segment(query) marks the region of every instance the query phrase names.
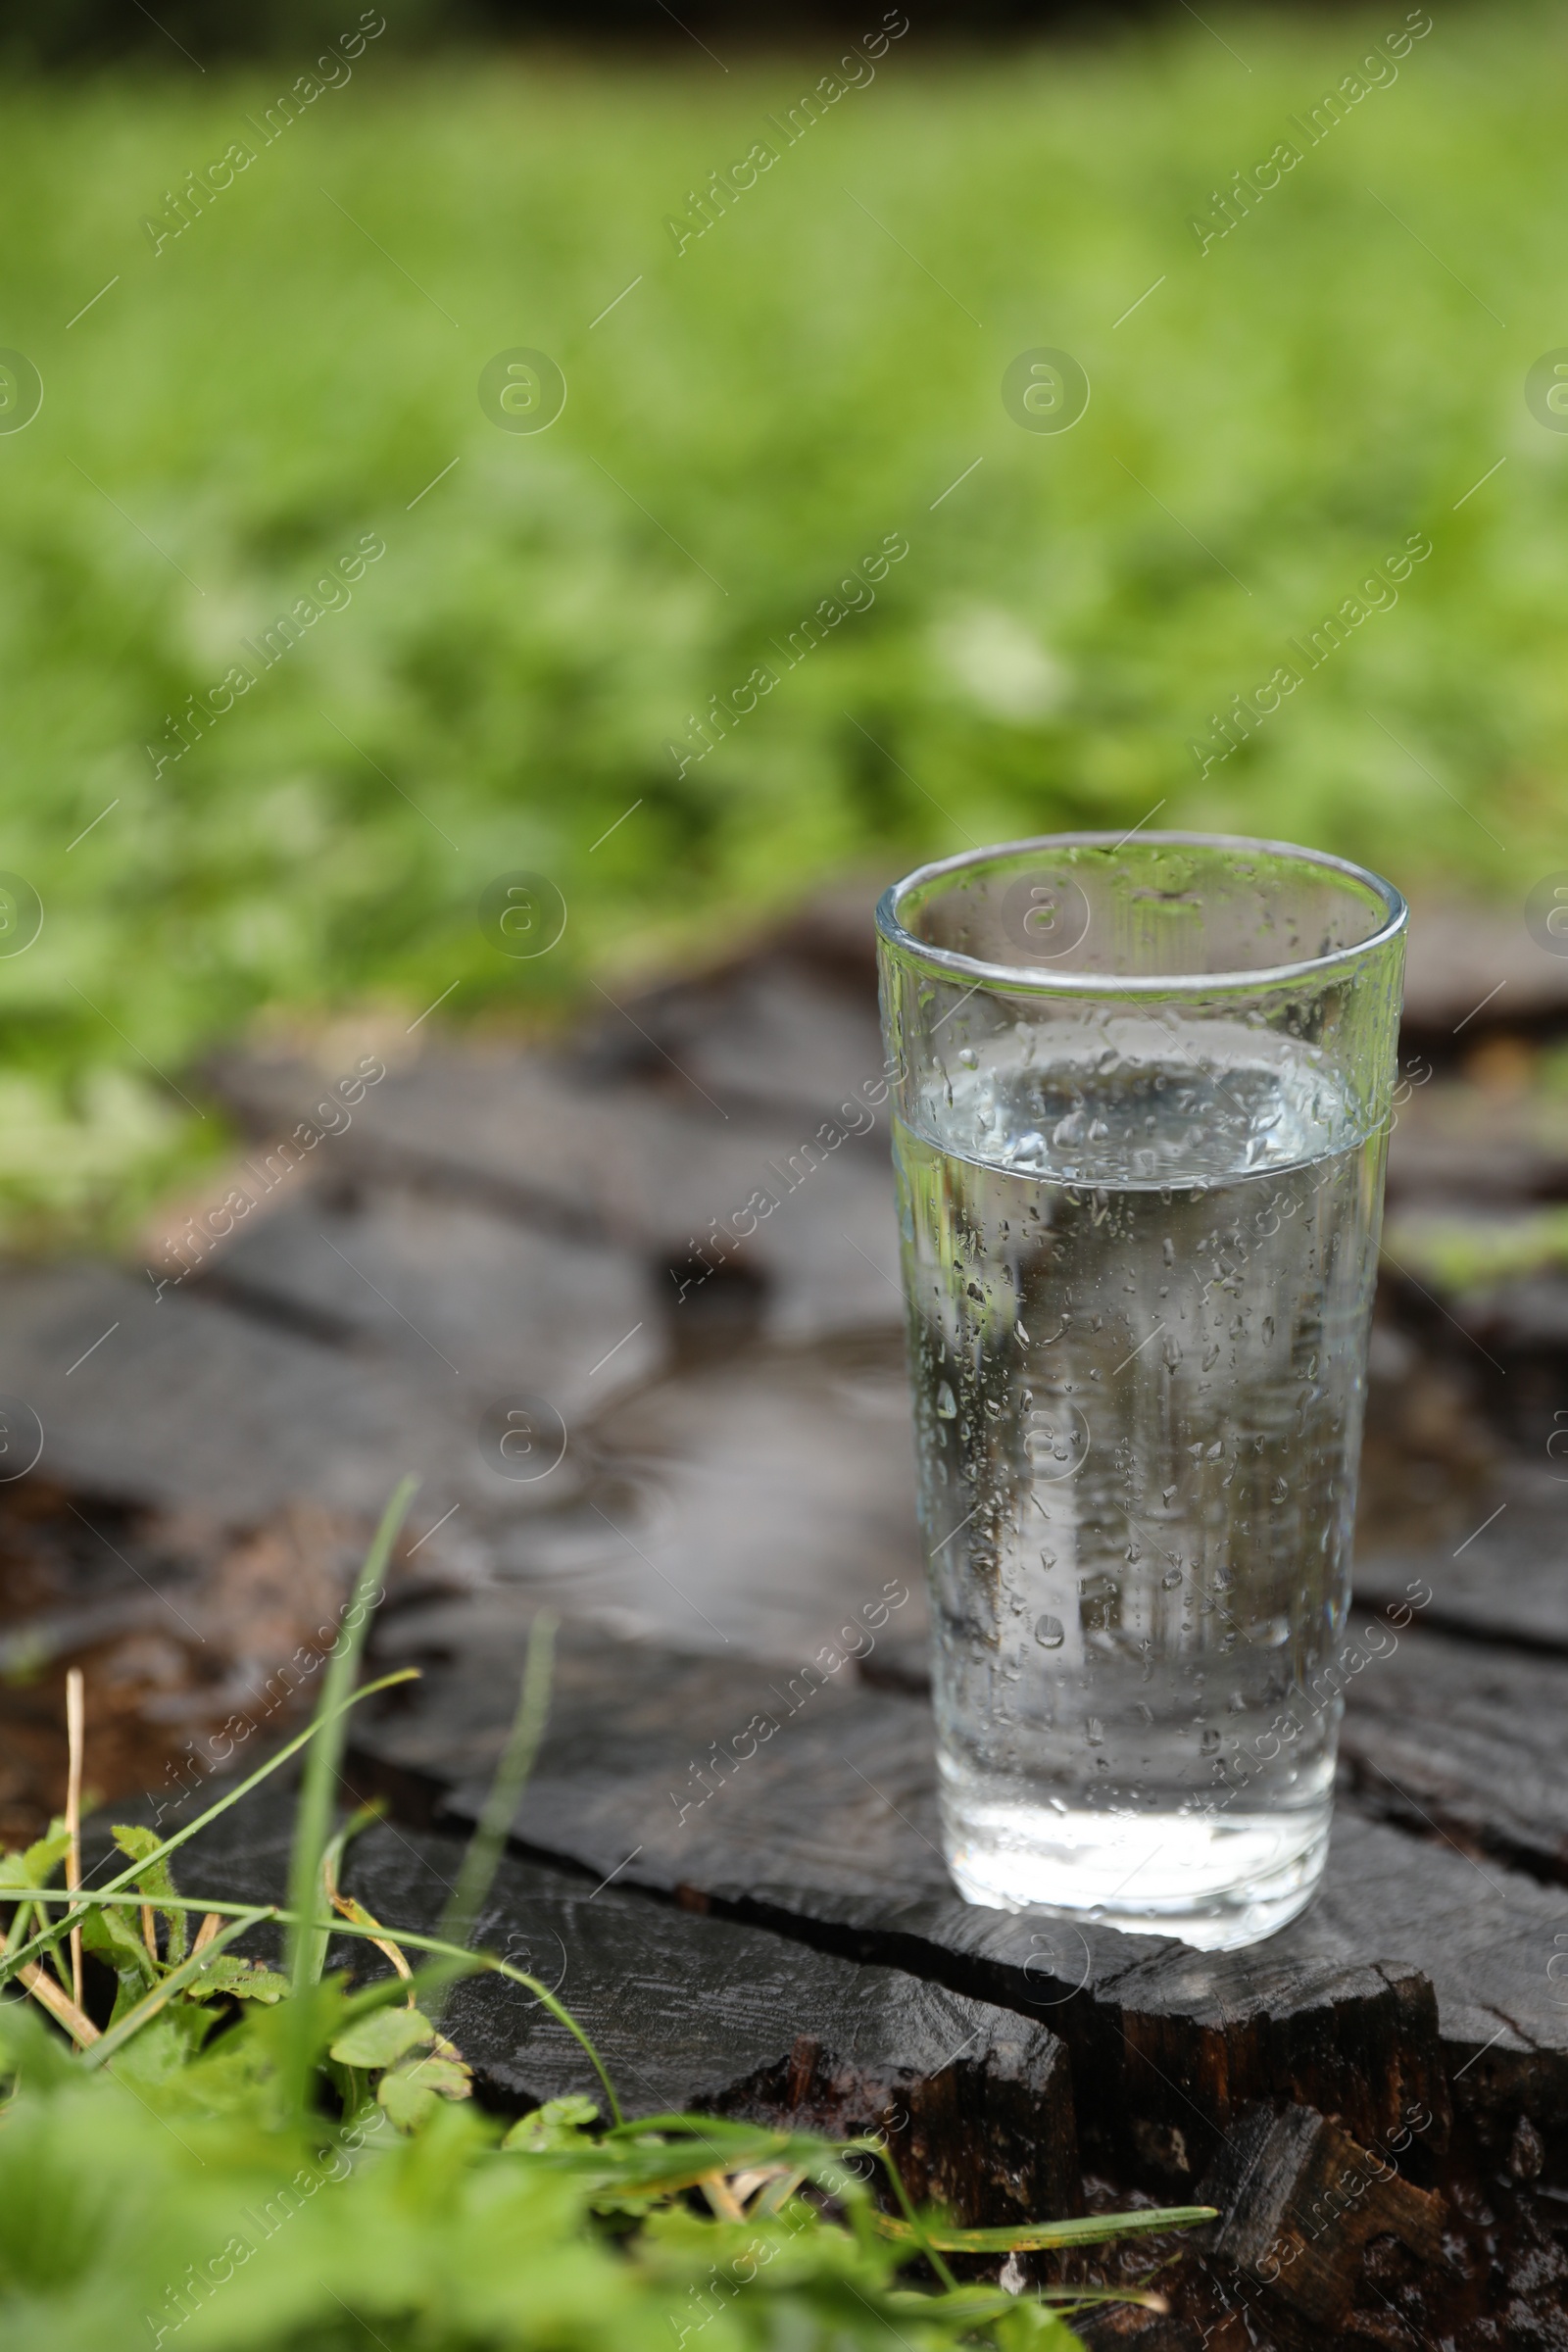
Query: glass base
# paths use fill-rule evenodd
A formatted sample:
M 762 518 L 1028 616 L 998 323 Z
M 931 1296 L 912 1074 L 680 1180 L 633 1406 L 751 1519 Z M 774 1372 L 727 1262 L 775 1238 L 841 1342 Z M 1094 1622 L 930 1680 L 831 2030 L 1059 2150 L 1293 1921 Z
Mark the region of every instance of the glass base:
M 1329 1844 L 1330 1805 L 1268 1814 L 1228 1811 L 1222 1818 L 1183 1812 L 1120 1814 L 975 1795 L 948 1787 L 943 1801 L 945 1847 L 950 1870 L 966 1902 L 1009 1910 L 1039 1907 L 1070 1920 L 1134 1934 L 1170 1936 L 1201 1949 L 1231 1949 L 1260 1940 L 1283 1927 L 1308 1904 L 1322 1874 Z

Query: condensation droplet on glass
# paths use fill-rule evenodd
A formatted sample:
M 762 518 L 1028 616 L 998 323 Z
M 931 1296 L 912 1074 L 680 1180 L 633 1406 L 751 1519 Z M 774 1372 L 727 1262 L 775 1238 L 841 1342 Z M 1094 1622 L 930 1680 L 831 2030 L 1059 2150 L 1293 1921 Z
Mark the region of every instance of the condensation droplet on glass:
M 1162 1242 L 1163 1261 L 1167 1268 L 1174 1267 L 1175 1261 L 1175 1253 L 1173 1238 L 1167 1237 Z
M 1051 1614 L 1043 1614 L 1037 1619 L 1034 1630 L 1034 1636 L 1038 1644 L 1047 1649 L 1054 1649 L 1061 1646 L 1065 1638 L 1064 1628 L 1060 1620 Z
M 1161 1578 L 1161 1585 L 1164 1590 L 1171 1591 L 1175 1590 L 1183 1583 L 1182 1572 L 1179 1567 L 1173 1566 L 1166 1569 Z
M 964 1047 L 958 1050 L 957 1059 L 964 1068 L 972 1070 L 978 1067 L 978 1056 L 974 1049 L 969 1047 Z
M 1014 1336 L 1020 1346 L 1027 1348 L 1031 1345 L 1029 1335 L 1021 1322 L 1016 1320 L 1013 1328 Z
M 1103 1728 L 1099 1718 L 1089 1717 L 1086 1721 L 1086 1740 L 1091 1747 L 1102 1746 L 1104 1740 Z
M 950 1384 L 944 1380 L 938 1387 L 936 1408 L 937 1412 L 943 1419 L 953 1419 L 956 1413 L 956 1401 Z

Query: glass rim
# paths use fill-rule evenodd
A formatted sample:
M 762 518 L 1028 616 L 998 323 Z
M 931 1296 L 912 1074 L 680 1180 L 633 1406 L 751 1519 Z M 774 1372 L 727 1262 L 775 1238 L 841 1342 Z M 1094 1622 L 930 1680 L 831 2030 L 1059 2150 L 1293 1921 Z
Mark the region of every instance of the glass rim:
M 1221 991 L 1245 992 L 1285 982 L 1325 977 L 1390 945 L 1406 928 L 1410 908 L 1399 889 L 1372 870 L 1330 853 L 1261 837 L 1181 831 L 1146 832 L 1136 828 L 1133 834 L 1102 831 L 1061 832 L 985 846 L 922 864 L 886 888 L 875 906 L 875 926 L 879 939 L 891 950 L 942 974 L 1017 993 L 1047 996 L 1196 996 Z M 1322 955 L 1278 965 L 1186 974 L 1122 974 L 1081 970 L 1053 971 L 990 962 L 919 940 L 900 921 L 899 904 L 915 886 L 984 862 L 1062 848 L 1107 846 L 1118 850 L 1135 838 L 1142 844 L 1268 854 L 1349 878 L 1368 887 L 1386 907 L 1386 920 L 1365 940 Z

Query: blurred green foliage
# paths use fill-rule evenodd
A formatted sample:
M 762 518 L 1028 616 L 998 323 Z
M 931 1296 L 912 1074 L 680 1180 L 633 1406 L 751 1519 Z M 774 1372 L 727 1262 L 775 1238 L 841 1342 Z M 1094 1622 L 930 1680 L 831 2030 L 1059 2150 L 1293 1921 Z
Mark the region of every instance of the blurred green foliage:
M 1282 834 L 1374 861 L 1404 884 L 1455 882 L 1516 901 L 1564 858 L 1568 441 L 1526 408 L 1526 370 L 1568 337 L 1559 256 L 1568 25 L 1545 10 L 1448 11 L 1316 146 L 1288 127 L 1404 14 L 1190 22 L 1107 50 L 933 62 L 908 35 L 790 145 L 772 128 L 834 57 L 635 72 L 520 56 L 415 67 L 373 42 L 269 145 L 257 128 L 293 71 L 13 88 L 2 100 L 7 289 L 0 337 L 41 371 L 42 412 L 0 441 L 0 864 L 42 894 L 42 936 L 0 965 L 0 1191 L 16 1240 L 117 1221 L 222 1140 L 175 1095 L 205 1044 L 265 1009 L 497 1008 L 548 1018 L 600 978 L 710 949 L 844 865 L 881 868 L 1038 828 L 1156 822 Z M 1434 553 L 1229 759 L 1201 775 L 1191 743 L 1414 532 Z M 367 531 L 387 551 L 176 763 L 144 748 Z M 550 875 L 570 910 L 561 946 L 532 962 L 499 955 L 474 918 L 484 885 L 514 867 Z M 1041 344 L 1070 350 L 1094 387 L 1082 421 L 1058 435 L 1019 429 L 999 392 L 1008 362 Z M 500 431 L 478 405 L 480 368 L 512 346 L 543 348 L 566 374 L 566 409 L 547 432 Z M 910 552 L 793 670 L 776 649 L 890 532 Z M 1200 250 L 1192 218 L 1289 136 L 1306 152 L 1229 235 Z M 665 220 L 765 136 L 779 159 L 681 251 Z M 682 773 L 689 719 L 766 662 L 776 689 Z M 235 141 L 257 155 L 158 249 L 144 222 Z

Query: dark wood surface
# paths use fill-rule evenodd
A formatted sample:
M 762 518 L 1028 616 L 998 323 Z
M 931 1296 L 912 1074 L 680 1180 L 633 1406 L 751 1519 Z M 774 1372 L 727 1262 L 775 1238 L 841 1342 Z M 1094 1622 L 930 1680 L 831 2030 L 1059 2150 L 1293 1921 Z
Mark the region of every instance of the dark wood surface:
M 1427 2110 L 1413 2101 L 1387 2142 L 1365 2148 L 1311 2108 L 1259 2105 L 1246 2111 L 1202 2184 L 1204 2202 L 1218 2205 L 1223 2219 L 1211 2230 L 1209 2248 L 1235 2265 L 1298 2318 L 1324 2330 L 1339 2330 L 1350 2317 L 1355 2274 L 1344 2257 L 1348 2246 L 1363 2249 L 1378 2237 L 1393 2240 L 1430 2275 L 1443 2269 L 1446 2201 L 1400 2179 L 1397 2160 L 1427 2124 Z
M 592 1874 L 763 1920 L 805 1939 L 891 1961 L 1054 2019 L 1095 2088 L 1094 2110 L 1134 2120 L 1180 2173 L 1202 2161 L 1208 2134 L 1250 2098 L 1284 2094 L 1346 2115 L 1367 2132 L 1386 2128 L 1410 2096 L 1446 2113 L 1449 2081 L 1465 2112 L 1490 2118 L 1517 2108 L 1553 2127 L 1568 2123 L 1568 1989 L 1547 1973 L 1559 1934 L 1568 1952 L 1568 1893 L 1421 1822 L 1412 1788 L 1393 1819 L 1361 1804 L 1353 1786 L 1341 1803 L 1323 1892 L 1305 1917 L 1250 1953 L 1199 1956 L 1179 1942 L 970 1908 L 955 1898 L 941 1855 L 929 1715 L 924 1700 L 848 1679 L 780 1675 L 760 1664 L 662 1656 L 574 1628 L 564 1644 L 557 1714 L 514 1830 L 520 1843 Z M 423 1663 L 418 1702 L 356 1733 L 356 1757 L 413 1805 L 461 1821 L 474 1816 L 511 1707 L 529 1606 L 494 1606 L 470 1649 L 462 1609 L 410 1612 L 385 1642 L 387 1658 Z M 1375 1714 L 1376 1674 L 1401 1666 L 1397 1649 L 1354 1686 L 1347 1746 L 1354 1754 L 1365 1723 L 1370 1749 L 1397 1697 Z M 1463 1664 L 1431 1635 L 1404 1677 L 1439 1647 L 1451 1678 Z
M 640 1079 L 596 1079 L 584 1067 L 529 1054 L 452 1052 L 390 1073 L 360 1104 L 353 1126 L 330 1140 L 334 1172 L 467 1200 L 589 1240 L 604 1238 L 645 1253 L 666 1283 L 674 1267 L 701 1298 L 707 1265 L 746 1268 L 763 1288 L 762 1320 L 768 1337 L 802 1340 L 841 1331 L 901 1325 L 895 1224 L 887 1163 L 885 1105 L 867 1104 L 836 1123 L 844 1141 L 830 1147 L 820 1130 L 836 1116 L 832 1089 L 825 1108 L 710 1100 L 670 1069 L 668 1089 Z M 293 1123 L 311 1100 L 317 1074 L 295 1060 L 225 1062 L 216 1073 L 225 1098 L 259 1136 Z M 760 1192 L 776 1200 L 773 1210 L 753 1211 L 751 1231 L 735 1237 L 735 1223 Z M 853 1083 L 874 1089 L 883 1061 L 878 1046 Z

